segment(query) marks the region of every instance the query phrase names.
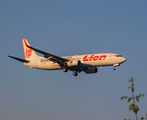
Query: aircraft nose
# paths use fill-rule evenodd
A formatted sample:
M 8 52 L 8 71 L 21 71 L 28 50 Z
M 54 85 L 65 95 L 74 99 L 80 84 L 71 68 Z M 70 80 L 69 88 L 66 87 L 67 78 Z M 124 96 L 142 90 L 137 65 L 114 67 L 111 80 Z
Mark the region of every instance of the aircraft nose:
M 127 59 L 123 57 L 122 60 L 123 62 L 127 61 Z

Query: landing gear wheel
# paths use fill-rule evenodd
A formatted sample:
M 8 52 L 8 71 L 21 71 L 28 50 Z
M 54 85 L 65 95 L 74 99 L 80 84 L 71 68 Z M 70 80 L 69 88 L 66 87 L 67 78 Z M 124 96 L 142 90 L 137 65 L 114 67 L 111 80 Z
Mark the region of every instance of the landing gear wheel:
M 76 76 L 79 74 L 77 72 L 73 72 L 73 75 Z
M 65 68 L 64 67 L 63 71 L 66 72 L 69 70 Z
M 113 70 L 116 70 L 115 66 L 114 68 L 113 66 Z

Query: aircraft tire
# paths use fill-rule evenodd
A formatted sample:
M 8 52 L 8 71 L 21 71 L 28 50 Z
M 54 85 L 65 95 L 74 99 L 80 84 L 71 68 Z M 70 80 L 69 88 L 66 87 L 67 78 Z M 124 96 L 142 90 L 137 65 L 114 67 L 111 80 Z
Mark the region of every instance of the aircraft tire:
M 68 69 L 64 68 L 63 70 L 64 72 L 68 72 Z
M 114 68 L 113 66 L 113 70 L 116 70 L 115 66 Z
M 73 72 L 73 75 L 76 76 L 79 74 L 77 72 Z

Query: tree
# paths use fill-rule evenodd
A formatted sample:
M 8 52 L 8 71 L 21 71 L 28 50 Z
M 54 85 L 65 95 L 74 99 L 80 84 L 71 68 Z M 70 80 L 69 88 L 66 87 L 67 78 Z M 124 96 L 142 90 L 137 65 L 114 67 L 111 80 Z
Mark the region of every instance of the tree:
M 131 89 L 132 93 L 132 97 L 124 96 L 123 96 L 119 99 L 123 100 L 121 99 L 128 99 L 128 101 L 129 103 L 132 99 L 133 101 L 134 102 L 129 105 L 129 109 L 131 112 L 131 110 L 135 113 L 136 119 L 137 120 L 138 120 L 137 114 L 139 110 L 138 104 L 137 106 L 135 103 L 135 99 L 138 103 L 139 102 L 139 98 L 144 96 L 144 94 L 140 94 L 136 96 L 134 96 L 134 82 L 133 84 L 134 80 L 133 77 L 127 82 L 131 82 L 131 86 L 127 88 L 130 89 Z

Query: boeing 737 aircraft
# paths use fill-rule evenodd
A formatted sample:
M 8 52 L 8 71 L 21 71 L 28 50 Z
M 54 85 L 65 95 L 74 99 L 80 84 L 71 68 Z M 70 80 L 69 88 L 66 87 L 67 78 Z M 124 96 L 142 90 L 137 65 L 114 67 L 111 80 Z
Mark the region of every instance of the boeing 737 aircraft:
M 97 73 L 98 71 L 97 67 L 108 66 L 113 66 L 113 70 L 117 69 L 115 67 L 126 61 L 126 59 L 120 55 L 119 54 L 109 53 L 90 54 L 82 55 L 69 56 L 61 57 L 45 52 L 35 48 L 30 45 L 26 39 L 24 39 L 22 40 L 23 44 L 24 55 L 25 59 L 23 59 L 11 56 L 7 56 L 22 62 L 23 62 L 23 64 L 30 67 L 30 68 L 34 68 L 48 70 L 56 70 L 61 69 L 65 72 L 69 71 L 73 71 L 73 75 L 76 76 L 81 72 L 83 71 L 88 74 L 93 73 Z M 36 52 L 40 53 L 44 55 L 44 57 L 40 56 L 37 55 Z

